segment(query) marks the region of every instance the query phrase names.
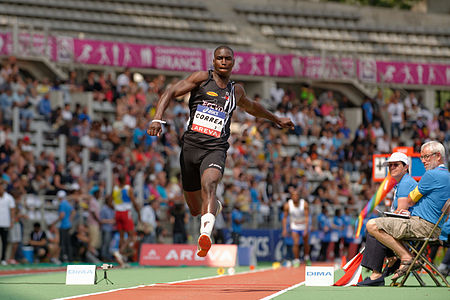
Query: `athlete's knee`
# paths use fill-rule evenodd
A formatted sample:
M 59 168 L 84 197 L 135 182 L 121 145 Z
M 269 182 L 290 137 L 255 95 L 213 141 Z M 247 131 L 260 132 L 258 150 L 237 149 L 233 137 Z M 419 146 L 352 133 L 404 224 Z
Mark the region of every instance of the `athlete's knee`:
M 202 185 L 214 185 L 218 183 L 219 179 L 218 177 L 214 176 L 203 176 L 202 181 Z
M 215 187 L 217 187 L 219 180 L 219 178 L 213 178 L 205 177 L 207 178 L 202 178 L 202 189 L 206 191 L 210 191 L 215 190 Z

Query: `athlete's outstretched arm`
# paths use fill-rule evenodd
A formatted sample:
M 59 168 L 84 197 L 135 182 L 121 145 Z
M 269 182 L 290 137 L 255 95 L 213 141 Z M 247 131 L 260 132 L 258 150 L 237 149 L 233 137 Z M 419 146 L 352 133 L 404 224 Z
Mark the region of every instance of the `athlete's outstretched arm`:
M 294 123 L 288 118 L 280 118 L 275 115 L 266 109 L 260 104 L 248 98 L 244 89 L 242 86 L 237 84 L 235 87 L 235 94 L 237 101 L 237 105 L 242 108 L 248 113 L 256 117 L 263 118 L 271 121 L 275 123 L 282 128 L 287 128 L 294 129 Z
M 208 80 L 208 72 L 204 71 L 199 71 L 193 73 L 185 79 L 179 81 L 175 84 L 165 91 L 159 100 L 157 105 L 154 120 L 162 120 L 164 113 L 168 106 L 170 101 L 174 98 L 181 96 L 191 91 L 198 86 L 204 81 Z M 161 123 L 157 122 L 152 122 L 149 126 L 147 133 L 154 136 L 155 135 L 159 136 L 162 130 Z

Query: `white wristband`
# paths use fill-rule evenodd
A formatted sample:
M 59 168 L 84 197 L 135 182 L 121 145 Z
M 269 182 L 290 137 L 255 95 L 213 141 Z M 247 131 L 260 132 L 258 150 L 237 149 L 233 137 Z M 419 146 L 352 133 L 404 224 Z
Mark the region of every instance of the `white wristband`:
M 154 119 L 156 120 L 152 120 L 151 123 L 156 122 L 162 124 L 166 124 L 166 121 L 160 120 Z

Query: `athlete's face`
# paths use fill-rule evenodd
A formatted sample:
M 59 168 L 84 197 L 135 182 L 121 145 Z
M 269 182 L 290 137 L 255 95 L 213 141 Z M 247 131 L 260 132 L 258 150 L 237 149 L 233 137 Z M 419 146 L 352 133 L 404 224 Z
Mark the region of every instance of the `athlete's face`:
M 234 65 L 234 59 L 233 54 L 230 50 L 225 48 L 222 48 L 217 50 L 214 54 L 213 64 L 215 72 L 222 76 L 229 76 L 231 72 Z
M 299 202 L 300 198 L 299 192 L 297 191 L 293 191 L 291 194 L 291 198 L 295 203 Z

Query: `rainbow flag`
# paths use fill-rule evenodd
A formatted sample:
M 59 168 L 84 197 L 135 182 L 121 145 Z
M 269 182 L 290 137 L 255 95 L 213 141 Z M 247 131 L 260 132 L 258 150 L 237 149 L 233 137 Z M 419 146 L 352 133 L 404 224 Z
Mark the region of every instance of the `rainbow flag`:
M 368 214 L 370 214 L 381 201 L 383 199 L 384 199 L 389 192 L 397 183 L 397 182 L 389 173 L 379 187 L 377 191 L 361 212 L 358 217 L 356 228 L 356 239 L 360 236 L 361 229 L 363 224 L 363 220 L 365 219 Z

